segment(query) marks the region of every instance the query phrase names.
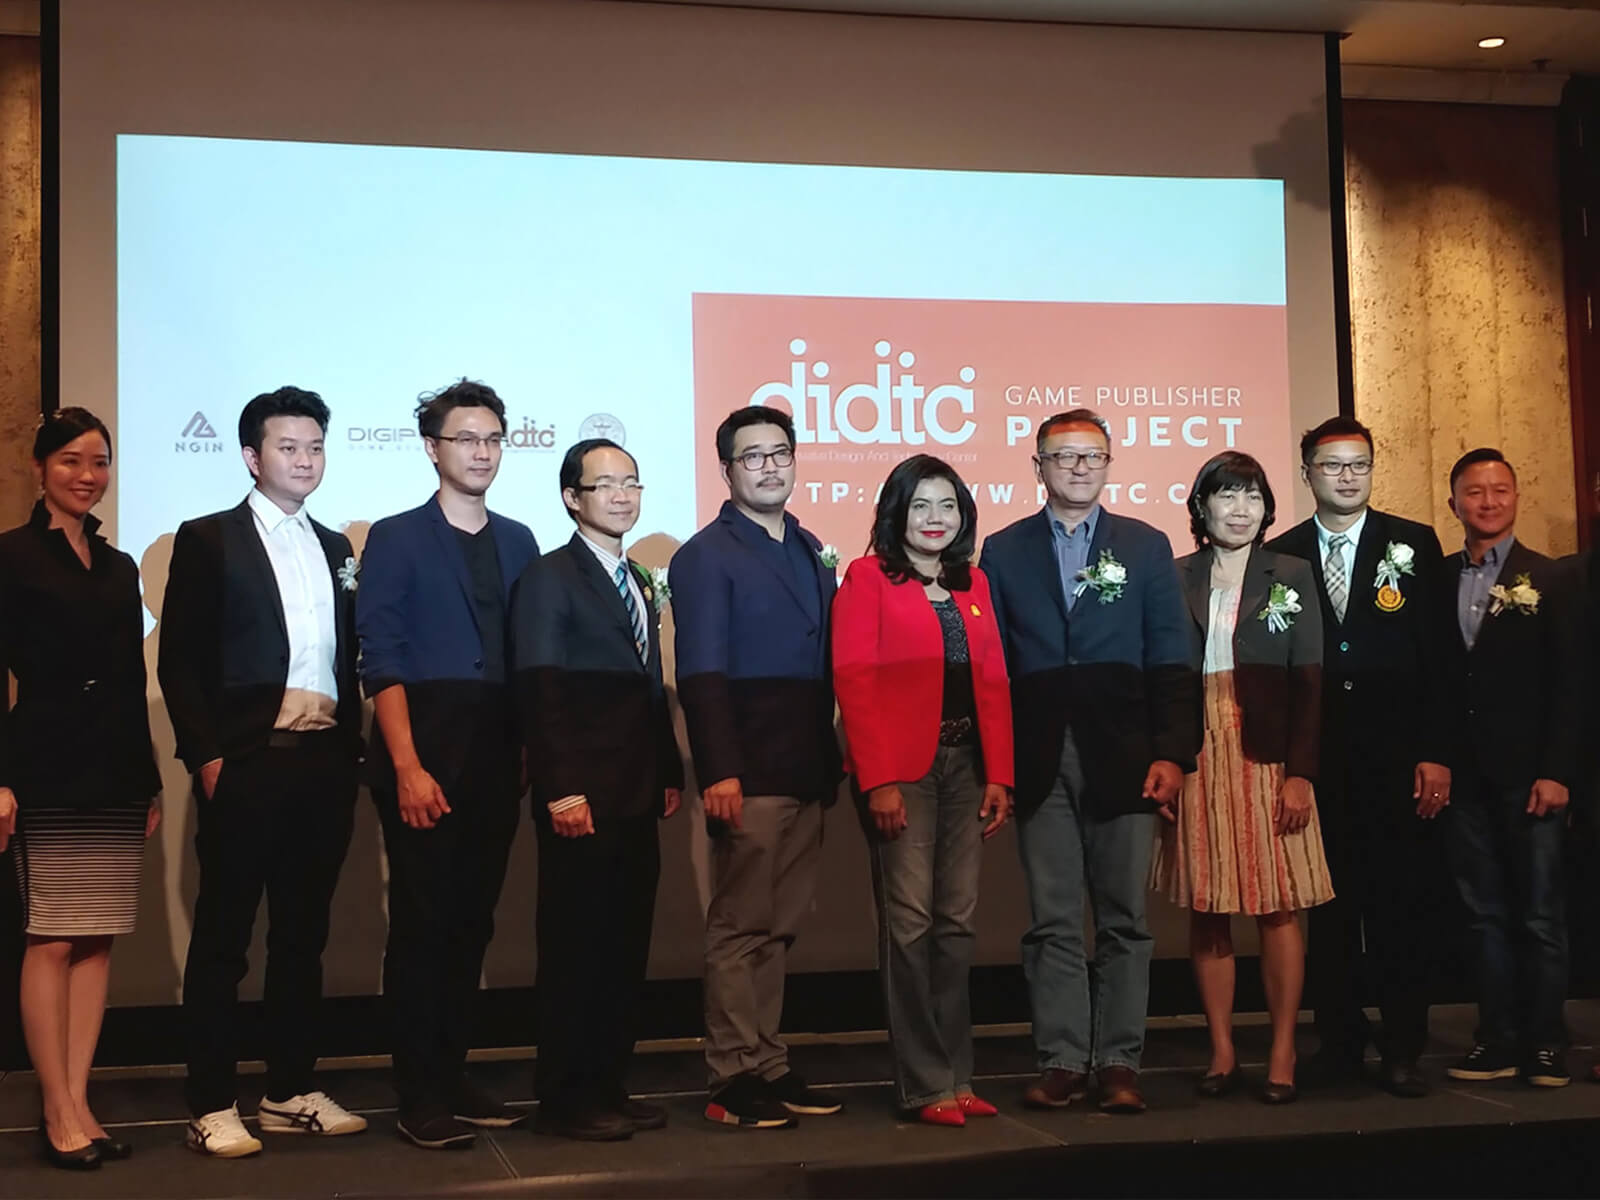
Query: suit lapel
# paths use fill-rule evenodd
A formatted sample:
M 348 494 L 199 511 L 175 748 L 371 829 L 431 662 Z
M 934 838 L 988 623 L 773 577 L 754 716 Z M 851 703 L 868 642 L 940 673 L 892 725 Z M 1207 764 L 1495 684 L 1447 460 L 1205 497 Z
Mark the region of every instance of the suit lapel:
M 1237 661 L 1237 652 L 1241 635 L 1251 626 L 1247 622 L 1255 622 L 1269 600 L 1271 588 L 1275 580 L 1275 570 L 1270 556 L 1258 546 L 1251 550 L 1242 581 L 1240 604 L 1234 640 Z
M 574 535 L 567 548 L 579 576 L 594 594 L 603 611 L 607 612 L 618 630 L 624 634 L 631 659 L 644 668 L 635 649 L 634 630 L 621 595 L 612 577 L 608 575 L 593 552 L 578 533 Z
M 267 596 L 279 631 L 287 646 L 288 634 L 281 593 L 265 547 L 257 530 L 254 516 L 247 500 L 232 511 L 244 558 L 258 578 L 259 590 Z
M 753 539 L 758 538 L 770 539 L 770 534 L 736 512 L 728 513 L 731 503 L 726 501 L 722 517 L 734 539 L 759 568 L 778 580 L 782 586 L 809 621 L 812 611 L 797 588 L 797 584 L 786 564 L 782 570 L 778 569 L 768 556 L 757 552 Z M 821 579 L 815 579 L 816 585 L 819 589 L 818 599 L 819 611 L 821 604 Z M 786 514 L 785 525 L 786 537 L 790 531 Z M 797 538 L 804 536 L 796 529 L 792 531 Z
M 1375 586 L 1377 566 L 1387 548 L 1387 532 L 1379 514 L 1369 508 L 1359 541 L 1355 548 L 1346 607 L 1346 626 L 1359 614 L 1364 617 L 1375 603 Z
M 1202 635 L 1206 632 L 1209 622 L 1210 588 L 1210 569 L 1213 556 L 1207 551 L 1200 551 L 1181 559 L 1184 573 L 1183 582 L 1185 596 L 1191 615 Z
M 1532 565 L 1525 561 L 1525 552 L 1520 541 L 1513 541 L 1494 584 L 1509 587 L 1519 573 L 1531 573 Z M 1482 650 L 1486 642 L 1493 643 L 1500 636 L 1498 632 L 1501 622 L 1514 615 L 1503 610 L 1497 615 L 1488 610 L 1493 601 L 1486 599 L 1486 609 L 1470 654 L 1475 655 Z M 1464 551 L 1461 557 L 1464 566 L 1465 558 Z
M 429 503 L 429 515 L 441 560 L 448 563 L 456 579 L 468 612 L 481 639 L 476 606 L 473 600 L 472 587 L 464 554 L 457 540 L 457 533 L 444 516 L 436 495 Z
M 661 663 L 660 622 L 657 618 L 658 610 L 656 606 L 655 589 L 648 570 L 633 560 L 627 559 L 627 566 L 639 584 L 645 605 L 644 619 L 647 637 L 647 656 L 643 665 L 647 674 L 654 676 L 658 673 Z
M 1060 576 L 1060 572 L 1053 542 L 1049 509 L 1041 509 L 1026 528 L 1030 544 L 1028 561 L 1037 565 L 1034 569 L 1040 576 L 1040 586 L 1051 597 L 1063 626 L 1070 621 Z M 1102 511 L 1096 531 L 1097 542 L 1105 536 L 1106 518 Z
M 333 588 L 337 651 L 342 651 L 349 633 L 348 626 L 348 610 L 351 606 L 345 602 L 345 589 L 338 574 L 344 565 L 345 558 L 333 534 L 313 519 L 311 525 L 321 545 L 328 564 Z M 337 661 L 343 662 L 342 652 Z

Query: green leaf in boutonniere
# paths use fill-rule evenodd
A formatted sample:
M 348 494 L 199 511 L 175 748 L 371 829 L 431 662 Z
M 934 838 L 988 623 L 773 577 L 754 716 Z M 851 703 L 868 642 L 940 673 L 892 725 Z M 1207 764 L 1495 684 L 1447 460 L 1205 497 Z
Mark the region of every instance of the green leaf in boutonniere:
M 1302 611 L 1298 591 L 1276 581 L 1271 586 L 1267 603 L 1257 616 L 1266 622 L 1270 633 L 1281 633 L 1286 631 L 1293 625 L 1294 615 Z
M 1080 598 L 1087 590 L 1095 590 L 1100 604 L 1109 604 L 1121 597 L 1127 582 L 1127 569 L 1118 561 L 1109 549 L 1103 549 L 1096 564 L 1082 569 L 1077 574 L 1078 583 L 1072 594 L 1074 599 Z

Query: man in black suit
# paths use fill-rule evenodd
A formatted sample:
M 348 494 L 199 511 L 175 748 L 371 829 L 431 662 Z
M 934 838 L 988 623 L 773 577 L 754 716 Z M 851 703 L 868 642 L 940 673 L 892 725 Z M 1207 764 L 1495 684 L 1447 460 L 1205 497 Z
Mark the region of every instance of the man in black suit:
M 667 1123 L 664 1108 L 628 1098 L 624 1084 L 635 1041 L 636 1010 L 646 970 L 659 868 L 658 818 L 671 817 L 679 808 L 683 774 L 663 684 L 657 590 L 648 574 L 625 557 L 621 540 L 638 520 L 642 487 L 633 457 L 609 439 L 588 439 L 571 447 L 560 468 L 561 495 L 578 531 L 567 544 L 529 565 L 518 585 L 513 608 L 513 639 L 519 709 L 533 787 L 533 809 L 538 839 L 538 1131 L 583 1140 L 615 1141 Z
M 1360 1079 L 1369 1030 L 1363 1009 L 1368 974 L 1375 976 L 1382 1013 L 1382 1085 L 1398 1096 L 1421 1097 L 1429 1090 L 1418 1064 L 1427 1038 L 1428 998 L 1444 877 L 1435 820 L 1450 799 L 1449 644 L 1442 618 L 1449 604 L 1438 539 L 1429 527 L 1370 508 L 1374 447 L 1369 429 L 1351 417 L 1334 417 L 1306 433 L 1301 442 L 1301 476 L 1316 498 L 1316 515 L 1274 540 L 1267 548 L 1311 562 L 1321 605 L 1324 636 L 1320 773 L 1316 781 L 1319 816 L 1337 898 L 1310 911 L 1310 989 L 1321 1047 L 1302 1075 L 1311 1083 Z
M 1469 918 L 1477 966 L 1479 1021 L 1474 1048 L 1447 1073 L 1458 1080 L 1479 1081 L 1520 1075 L 1530 1086 L 1559 1087 L 1571 1082 L 1565 1064 L 1568 950 L 1562 857 L 1570 788 L 1578 779 L 1583 733 L 1584 692 L 1569 577 L 1556 563 L 1516 541 L 1517 497 L 1516 473 L 1497 448 L 1468 451 L 1452 468 L 1450 506 L 1465 528 L 1465 549 L 1446 560 L 1457 584 L 1452 626 L 1459 676 L 1452 712 L 1460 741 L 1447 832 L 1451 869 Z
M 348 538 L 311 520 L 303 505 L 323 478 L 328 406 L 314 393 L 287 387 L 251 399 L 238 420 L 241 452 L 256 485 L 238 507 L 183 523 L 176 533 L 162 612 L 158 675 L 176 735 L 178 754 L 195 776 L 200 882 L 184 980 L 183 1005 L 188 1047 L 189 1147 L 214 1157 L 242 1157 L 262 1149 L 238 1119 L 235 1082 L 237 986 L 245 975 L 256 909 L 265 890 L 270 912 L 265 988 L 268 1074 L 258 1116 L 261 1132 L 348 1134 L 367 1126 L 314 1086 L 317 1016 L 331 900 L 351 835 L 360 751 L 360 707 L 353 622 L 355 563 Z

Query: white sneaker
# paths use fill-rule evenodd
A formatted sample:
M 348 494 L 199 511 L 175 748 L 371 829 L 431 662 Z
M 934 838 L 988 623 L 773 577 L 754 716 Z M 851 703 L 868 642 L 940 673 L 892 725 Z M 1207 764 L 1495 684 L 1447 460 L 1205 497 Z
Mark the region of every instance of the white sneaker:
M 206 1155 L 222 1158 L 236 1158 L 258 1154 L 262 1149 L 262 1143 L 248 1132 L 242 1123 L 235 1104 L 227 1109 L 215 1111 L 190 1120 L 187 1126 L 186 1143 L 190 1149 Z
M 313 1134 L 327 1136 L 347 1135 L 361 1132 L 369 1126 L 366 1119 L 347 1110 L 321 1091 L 294 1096 L 284 1101 L 275 1101 L 264 1098 L 259 1105 L 257 1115 L 262 1133 Z

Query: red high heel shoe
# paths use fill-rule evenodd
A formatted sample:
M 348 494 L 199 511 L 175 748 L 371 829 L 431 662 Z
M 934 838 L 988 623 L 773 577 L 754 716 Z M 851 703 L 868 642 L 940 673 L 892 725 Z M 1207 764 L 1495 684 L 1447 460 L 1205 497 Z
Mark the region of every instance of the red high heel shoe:
M 921 1122 L 941 1126 L 960 1127 L 965 1125 L 966 1119 L 962 1107 L 955 1101 L 948 1100 L 924 1106 L 919 1110 L 918 1118 Z
M 992 1117 L 998 1115 L 997 1107 L 971 1093 L 963 1093 L 956 1096 L 957 1104 L 964 1115 L 971 1117 Z

